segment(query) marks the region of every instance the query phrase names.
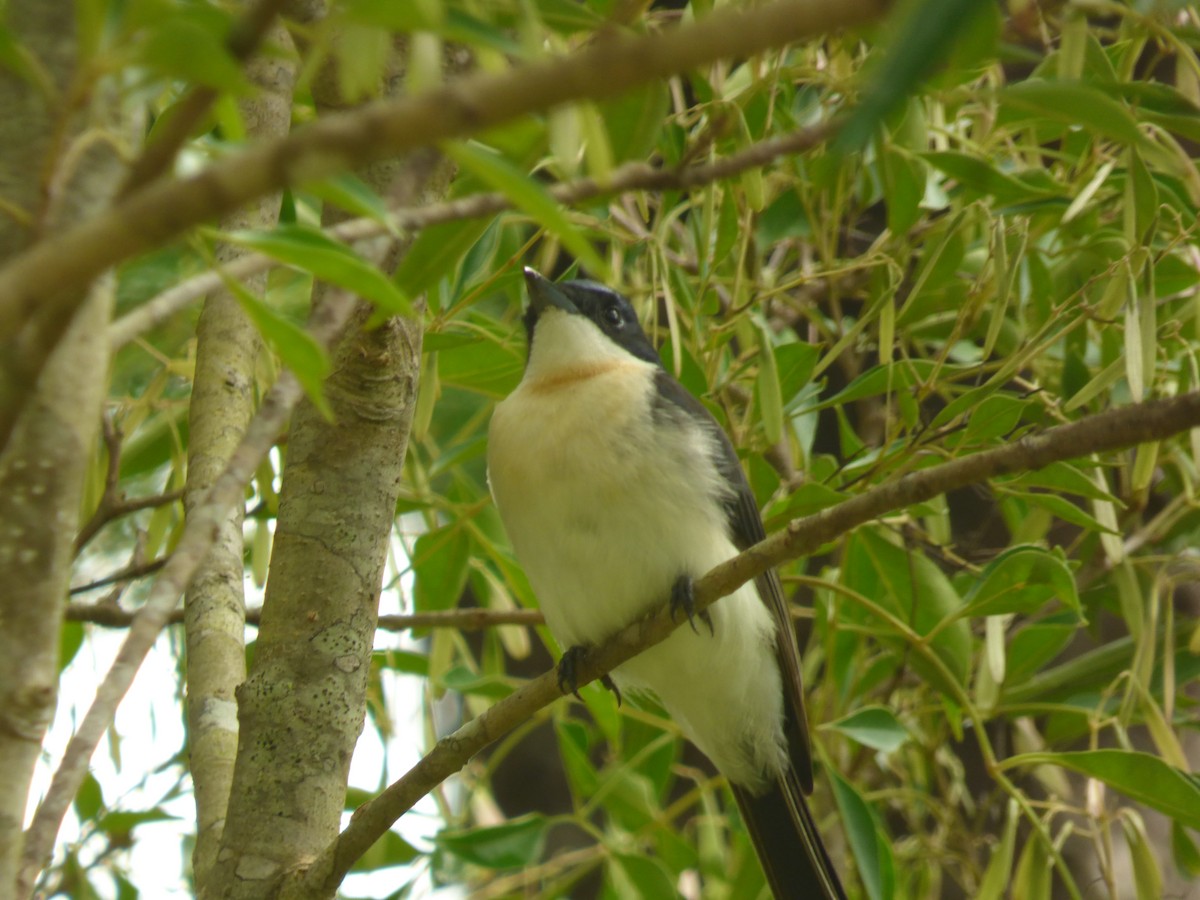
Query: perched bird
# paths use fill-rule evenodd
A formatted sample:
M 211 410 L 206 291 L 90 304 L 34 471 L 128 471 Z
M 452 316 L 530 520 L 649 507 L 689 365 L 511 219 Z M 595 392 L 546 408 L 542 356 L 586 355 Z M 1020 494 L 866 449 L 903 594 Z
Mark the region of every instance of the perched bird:
M 488 474 L 492 494 L 516 554 L 538 598 L 549 629 L 565 651 L 559 682 L 574 690 L 573 663 L 585 647 L 597 645 L 669 599 L 675 612 L 692 617 L 692 580 L 765 537 L 761 517 L 730 441 L 703 405 L 664 369 L 627 298 L 591 280 L 554 284 L 529 268 L 524 271 L 530 302 L 524 318 L 529 354 L 521 383 L 495 410 L 489 429 Z M 778 577 L 772 570 L 706 609 L 693 623 L 611 672 L 610 688 L 651 692 L 730 783 L 777 900 L 845 897 L 804 797 L 812 788 L 812 760 L 803 702 L 798 649 Z

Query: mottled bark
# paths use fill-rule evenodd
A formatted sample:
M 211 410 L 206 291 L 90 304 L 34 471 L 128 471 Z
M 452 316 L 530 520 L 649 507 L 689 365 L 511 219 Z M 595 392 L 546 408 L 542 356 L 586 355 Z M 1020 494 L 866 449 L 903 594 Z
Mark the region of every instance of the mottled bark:
M 77 310 L 38 374 L 21 368 L 19 352 L 0 362 L 0 409 L 21 411 L 3 422 L 9 434 L 0 456 L 0 897 L 16 896 L 29 786 L 45 732 L 53 716 L 57 692 L 59 640 L 86 468 L 94 444 L 108 361 L 107 325 L 111 314 L 113 294 L 111 278 L 102 278 L 71 301 Z M 7 25 L 36 62 L 38 77 L 28 81 L 0 69 L 0 121 L 4 130 L 0 146 L 0 258 L 11 256 L 33 241 L 91 213 L 106 201 L 121 167 L 99 103 L 69 107 L 74 61 L 73 8 L 70 4 L 15 0 L 7 5 Z
M 362 328 L 373 311 L 364 303 L 336 354 L 325 392 L 335 417 L 329 422 L 308 402 L 298 409 L 291 427 L 264 608 L 250 676 L 238 692 L 240 747 L 221 853 L 203 897 L 260 897 L 274 895 L 285 875 L 305 866 L 337 838 L 351 757 L 364 723 L 366 693 L 382 578 L 417 389 L 422 333 L 420 321 L 395 319 L 372 331 Z M 445 187 L 429 188 L 431 174 L 445 170 L 429 153 L 376 165 L 359 174 L 376 190 L 419 199 Z M 387 238 L 358 249 L 386 269 L 392 268 L 403 247 Z M 314 94 L 323 112 L 338 104 L 328 70 L 314 84 Z M 320 305 L 330 288 L 318 284 L 313 303 Z M 331 208 L 323 220 L 329 226 L 343 217 Z
M 63 95 L 68 88 L 74 61 L 73 13 L 70 4 L 29 0 L 15 0 L 6 8 L 5 23 L 35 63 L 23 76 L 0 65 L 0 240 L 0 264 L 24 249 L 43 231 L 50 176 L 46 161 L 54 157 L 55 128 Z M 34 388 L 36 369 L 27 365 L 27 355 L 23 352 L 24 334 L 16 333 L 17 340 L 5 339 L 11 352 L 0 352 L 0 447 L 11 426 L 17 409 Z
M 371 332 L 359 331 L 343 345 L 326 388 L 338 424 L 326 423 L 308 404 L 294 416 L 262 622 L 250 676 L 238 692 L 241 745 L 220 856 L 206 896 L 267 897 L 285 873 L 305 864 L 337 837 L 351 756 L 364 721 L 366 690 L 381 581 L 415 395 L 420 349 L 420 327 L 397 320 Z
M 202 885 L 215 862 L 233 777 L 238 735 L 235 690 L 246 677 L 244 637 L 245 617 L 242 503 L 233 505 L 219 525 L 212 549 L 197 571 L 185 595 L 187 712 L 189 756 L 197 815 L 197 839 L 193 854 L 193 878 Z M 188 478 L 185 504 L 189 510 L 201 503 L 237 448 L 256 407 L 255 370 L 261 338 L 235 297 L 224 289 L 207 297 L 197 327 L 196 365 L 189 413 Z M 245 70 L 262 91 L 240 103 L 249 136 L 256 139 L 278 137 L 289 130 L 295 67 L 294 58 L 275 53 L 252 60 Z M 266 228 L 277 222 L 280 198 L 274 194 L 221 221 L 223 229 Z M 226 245 L 217 250 L 218 262 L 228 264 L 246 251 Z M 267 280 L 263 273 L 247 281 L 247 288 L 260 293 Z M 287 32 L 279 28 L 268 39 L 276 46 L 288 44 Z

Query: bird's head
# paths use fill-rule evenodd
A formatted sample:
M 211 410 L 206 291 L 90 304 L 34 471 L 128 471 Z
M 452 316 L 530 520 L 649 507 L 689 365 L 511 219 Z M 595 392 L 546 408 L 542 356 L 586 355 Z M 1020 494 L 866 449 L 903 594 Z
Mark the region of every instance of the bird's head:
M 640 325 L 630 301 L 612 289 L 593 281 L 581 280 L 553 283 L 528 266 L 524 271 L 530 302 L 524 317 L 529 347 L 529 366 L 534 367 L 591 364 L 631 357 L 657 365 L 660 358 Z

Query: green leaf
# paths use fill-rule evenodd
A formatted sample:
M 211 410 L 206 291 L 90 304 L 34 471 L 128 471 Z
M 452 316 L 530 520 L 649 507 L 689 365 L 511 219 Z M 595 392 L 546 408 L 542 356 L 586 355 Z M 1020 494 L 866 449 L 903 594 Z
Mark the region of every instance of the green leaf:
M 1051 872 L 1047 850 L 1040 834 L 1033 833 L 1027 839 L 1015 872 L 1009 895 L 1012 900 L 1051 900 Z
M 1035 80 L 1031 79 L 1005 88 L 1000 93 L 1001 111 L 1008 110 L 1010 122 L 1016 113 L 1084 127 L 1089 131 L 1129 145 L 1148 147 L 1153 153 L 1153 146 L 1141 132 L 1133 115 L 1125 105 L 1114 100 L 1093 86 L 1085 83 Z
M 1005 824 L 1003 836 L 999 844 L 995 847 L 976 896 L 976 900 L 1000 900 L 1005 896 L 1011 878 L 1018 818 L 1018 807 L 1016 801 L 1010 799 Z
M 845 388 L 832 397 L 813 406 L 807 411 L 812 411 L 833 407 L 841 407 L 853 401 L 880 394 L 910 391 L 918 384 L 924 384 L 935 370 L 934 362 L 930 360 L 914 359 L 874 367 L 856 378 Z
M 59 653 L 58 669 L 60 673 L 69 665 L 79 651 L 84 639 L 84 628 L 81 622 L 64 621 L 60 630 Z
M 600 782 L 600 778 L 591 760 L 587 728 L 580 722 L 568 720 L 560 720 L 555 723 L 558 746 L 564 769 L 573 792 L 577 798 L 589 799 L 595 795 Z
M 608 126 L 609 139 L 614 159 L 618 163 L 630 160 L 642 161 L 646 159 L 655 147 L 664 128 L 670 105 L 669 90 L 666 81 L 655 81 L 611 101 L 601 104 L 600 109 L 604 119 Z
M 678 896 L 673 877 L 661 861 L 652 858 L 624 853 L 617 853 L 610 858 L 609 873 L 618 897 L 642 900 L 653 900 Z
M 442 7 L 441 3 L 409 2 L 403 3 L 381 2 L 377 0 L 347 0 L 341 13 L 347 21 L 399 32 L 407 32 L 434 29 L 442 23 Z
M 394 831 L 388 830 L 363 854 L 354 863 L 350 871 L 358 872 L 371 871 L 409 863 L 423 854 Z
M 451 609 L 457 605 L 466 582 L 470 540 L 466 529 L 457 521 L 449 525 L 422 534 L 415 543 L 412 559 L 415 578 L 414 598 L 416 610 L 421 612 Z
M 986 398 L 972 411 L 966 427 L 963 442 L 967 444 L 986 444 L 1009 435 L 1018 425 L 1030 401 L 1021 400 L 1002 394 L 996 394 Z
M 812 514 L 847 499 L 846 495 L 815 481 L 811 481 L 803 484 L 788 496 L 786 504 L 780 509 L 771 510 L 772 520 L 776 517 L 788 519 Z M 772 521 L 768 533 L 779 525 Z
M 1005 691 L 1025 681 L 1037 673 L 1060 653 L 1077 633 L 1079 628 L 1076 618 L 1072 616 L 1072 622 L 1051 621 L 1026 625 L 1020 628 L 1008 638 L 1008 660 Z
M 411 301 L 376 268 L 356 254 L 349 246 L 334 240 L 317 230 L 298 225 L 283 225 L 271 231 L 247 230 L 221 234 L 222 240 L 260 252 L 293 268 L 310 273 L 315 277 L 347 289 L 372 302 L 389 314 L 412 315 Z
M 496 399 L 506 396 L 520 381 L 524 364 L 524 354 L 513 347 L 507 347 L 495 342 L 477 340 L 472 343 L 437 352 L 438 379 L 444 387 L 458 387 Z
M 440 679 L 441 685 L 460 694 L 479 696 L 495 700 L 501 699 L 513 693 L 513 687 L 507 676 L 480 674 L 465 666 L 460 665 L 448 670 Z
M 608 266 L 568 218 L 557 203 L 543 187 L 500 155 L 478 144 L 471 142 L 446 142 L 441 149 L 461 167 L 510 199 L 517 208 L 524 211 L 549 232 L 555 235 L 596 278 L 603 280 L 608 274 Z
M 382 198 L 357 176 L 352 173 L 344 172 L 319 182 L 306 184 L 304 191 L 355 216 L 369 218 L 381 224 L 394 234 L 398 233 L 388 209 Z
M 1014 613 L 1031 613 L 1041 609 L 1050 599 L 1056 599 L 1082 618 L 1082 612 L 1074 578 L 1061 547 L 1050 551 L 1032 545 L 1009 548 L 989 563 L 964 598 L 965 606 L 961 615 L 977 617 Z
M 1053 494 L 1041 492 L 1034 493 L 1014 491 L 1013 494 L 1020 497 L 1029 503 L 1046 509 L 1059 519 L 1092 531 L 1113 534 L 1119 533 L 1103 525 L 1095 518 L 1065 498 Z
M 99 822 L 99 827 L 107 834 L 117 842 L 126 842 L 133 829 L 140 825 L 154 822 L 167 821 L 177 821 L 178 817 L 169 814 L 157 807 L 149 810 L 139 811 L 118 811 L 105 814 Z
M 1180 872 L 1190 879 L 1200 878 L 1200 850 L 1187 831 L 1178 821 L 1171 821 L 1171 837 L 1172 855 L 1176 866 Z
M 1095 480 L 1080 470 L 1078 462 L 1055 462 L 1039 470 L 1022 473 L 1015 477 L 1004 479 L 996 479 L 997 483 L 1024 489 L 1037 488 L 1044 488 L 1051 491 L 1075 494 L 1084 498 L 1112 501 L 1117 500 L 1113 495 L 1099 486 Z
M 1163 895 L 1162 875 L 1158 865 L 1156 849 L 1152 848 L 1140 816 L 1133 810 L 1124 810 L 1120 820 L 1130 854 L 1134 877 L 1134 883 L 1138 900 L 1160 900 Z
M 1044 188 L 1025 182 L 1018 177 L 1003 171 L 987 160 L 956 151 L 939 151 L 920 154 L 921 158 L 958 182 L 959 186 L 977 195 L 994 197 L 999 204 L 1008 205 L 1032 202 L 1058 196 L 1056 192 L 1049 192 Z
M 398 267 L 393 280 L 409 297 L 415 297 L 428 291 L 457 268 L 470 248 L 481 238 L 492 223 L 487 218 L 448 222 L 427 227 L 421 230 Z
M 924 199 L 927 175 L 927 170 L 922 162 L 908 153 L 893 147 L 882 154 L 882 173 L 884 181 L 884 199 L 886 204 L 888 228 L 894 235 L 903 236 L 909 232 L 920 216 L 920 203 Z
M 783 436 L 783 405 L 779 373 L 769 335 L 764 331 L 761 336 L 761 346 L 756 386 L 760 414 L 766 440 L 771 445 L 777 444 Z
M 1113 749 L 1056 753 L 1036 752 L 1017 755 L 1006 761 L 1005 767 L 1044 764 L 1057 765 L 1096 779 L 1121 792 L 1133 800 L 1155 809 L 1188 828 L 1200 829 L 1200 777 L 1171 766 L 1155 755 L 1142 752 Z
M 183 13 L 159 22 L 150 31 L 147 39 L 140 49 L 140 57 L 148 67 L 171 77 L 223 91 L 239 94 L 248 92 L 252 87 L 243 74 L 241 65 L 229 54 L 225 39 L 225 28 L 229 23 L 210 15 Z
M 88 821 L 96 818 L 104 807 L 103 791 L 98 781 L 92 774 L 88 773 L 84 777 L 83 781 L 73 800 L 75 810 L 81 820 Z
M 297 378 L 310 400 L 326 419 L 332 420 L 333 412 L 323 393 L 324 382 L 331 370 L 331 364 L 324 348 L 305 330 L 279 314 L 248 291 L 239 283 L 231 279 L 225 279 L 226 284 L 266 342 Z
M 798 341 L 791 341 L 774 348 L 782 397 L 786 408 L 791 407 L 812 384 L 812 376 L 816 365 L 820 358 L 820 348 L 815 345 Z
M 652 823 L 660 812 L 656 794 L 649 779 L 628 766 L 617 766 L 602 781 L 592 799 L 603 807 L 617 824 L 627 832 L 634 833 Z
M 487 868 L 504 869 L 530 865 L 540 858 L 548 825 L 547 821 L 542 815 L 530 814 L 509 821 L 501 825 L 458 831 L 444 831 L 432 839 L 439 847 L 470 863 Z
M 971 638 L 967 621 L 958 617 L 963 603 L 943 572 L 919 551 L 898 547 L 872 529 L 864 528 L 855 533 L 848 546 L 843 567 L 843 577 L 847 587 L 883 606 L 919 635 L 925 635 L 945 619 L 959 619 L 941 628 L 932 641 L 931 647 L 960 686 L 965 683 L 971 660 Z M 942 671 L 915 654 L 912 659 L 914 669 L 948 693 L 954 692 L 954 686 L 945 684 Z M 872 624 L 883 628 L 881 636 L 893 644 L 891 627 L 872 618 Z
M 872 900 L 887 900 L 894 896 L 895 880 L 895 868 L 890 842 L 874 810 L 852 785 L 835 772 L 830 771 L 831 781 L 835 798 L 866 894 Z
M 911 735 L 890 709 L 880 706 L 869 706 L 858 710 L 838 720 L 828 723 L 826 727 L 833 729 L 868 747 L 886 753 L 892 753 L 910 739 Z
M 918 83 L 949 56 L 957 39 L 979 20 L 989 4 L 981 4 L 973 0 L 925 0 L 925 2 L 901 4 L 887 30 L 891 37 L 886 56 L 876 70 L 865 97 L 835 140 L 835 147 L 845 152 L 861 147 L 884 118 L 914 93 Z

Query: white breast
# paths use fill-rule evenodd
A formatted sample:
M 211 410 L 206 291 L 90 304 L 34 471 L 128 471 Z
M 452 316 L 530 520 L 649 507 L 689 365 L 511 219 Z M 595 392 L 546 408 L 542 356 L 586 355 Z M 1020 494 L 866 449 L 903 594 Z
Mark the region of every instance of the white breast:
M 509 538 L 537 596 L 552 634 L 563 648 L 598 643 L 670 598 L 671 587 L 681 575 L 697 577 L 735 554 L 716 498 L 723 489 L 714 463 L 715 443 L 697 425 L 681 428 L 651 427 L 655 366 L 599 344 L 589 353 L 565 354 L 549 363 L 534 357 L 519 388 L 495 409 L 489 433 L 489 483 Z M 711 608 L 715 636 L 699 623 L 699 636 L 686 627 L 612 674 L 623 687 L 652 690 L 686 733 L 736 784 L 759 787 L 784 765 L 781 683 L 773 652 L 774 624 L 751 585 Z M 596 328 L 581 317 L 554 313 L 559 328 Z M 570 346 L 570 336 L 555 335 L 554 347 Z

